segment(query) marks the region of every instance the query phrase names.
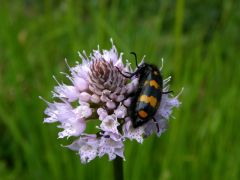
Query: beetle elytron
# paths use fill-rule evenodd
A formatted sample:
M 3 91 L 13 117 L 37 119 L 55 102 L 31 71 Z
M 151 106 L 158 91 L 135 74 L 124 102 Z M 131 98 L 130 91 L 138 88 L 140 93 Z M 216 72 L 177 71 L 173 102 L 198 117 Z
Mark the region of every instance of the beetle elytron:
M 132 98 L 132 102 L 130 106 L 129 113 L 132 120 L 133 126 L 135 128 L 139 127 L 147 122 L 152 119 L 157 125 L 157 128 L 159 132 L 159 128 L 154 117 L 155 114 L 160 105 L 162 94 L 166 94 L 171 92 L 173 91 L 163 92 L 163 79 L 161 74 L 157 66 L 151 64 L 143 63 L 142 65 L 138 66 L 136 53 L 132 52 L 131 52 L 135 57 L 135 58 L 137 69 L 134 73 L 124 72 L 129 74 L 129 76 L 128 76 L 124 74 L 117 68 L 118 70 L 124 77 L 129 78 L 133 77 L 135 75 L 139 76 L 139 83 L 137 91 L 133 94 Z

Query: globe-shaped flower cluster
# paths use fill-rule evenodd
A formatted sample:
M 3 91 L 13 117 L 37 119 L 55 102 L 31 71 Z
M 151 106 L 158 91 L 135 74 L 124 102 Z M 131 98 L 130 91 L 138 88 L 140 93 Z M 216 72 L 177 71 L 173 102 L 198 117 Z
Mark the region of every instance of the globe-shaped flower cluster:
M 77 139 L 69 145 L 67 147 L 78 152 L 82 163 L 86 163 L 97 157 L 103 157 L 106 153 L 111 161 L 118 156 L 124 158 L 124 142 L 128 139 L 142 143 L 145 138 L 154 133 L 159 136 L 166 130 L 169 118 L 172 112 L 172 107 L 178 107 L 180 103 L 178 99 L 178 95 L 174 97 L 169 94 L 163 94 L 160 105 L 154 117 L 157 121 L 150 120 L 145 124 L 137 128 L 133 128 L 131 119 L 128 114 L 128 109 L 131 104 L 131 98 L 130 94 L 134 93 L 138 87 L 138 77 L 134 76 L 130 79 L 124 77 L 119 71 L 126 72 L 133 72 L 128 61 L 125 66 L 122 59 L 122 53 L 119 55 L 115 46 L 112 41 L 112 49 L 100 51 L 99 47 L 88 56 L 84 52 L 78 54 L 83 62 L 77 64 L 73 67 L 69 67 L 70 74 L 65 76 L 70 80 L 70 84 L 59 83 L 56 79 L 57 85 L 54 89 L 53 94 L 54 102 L 49 102 L 44 100 L 48 105 L 44 113 L 48 116 L 44 120 L 45 123 L 51 123 L 58 122 L 58 128 L 62 129 L 57 136 L 61 138 L 69 137 L 73 136 Z M 170 80 L 170 77 L 163 81 L 164 86 L 163 91 L 168 91 L 169 86 L 167 85 Z

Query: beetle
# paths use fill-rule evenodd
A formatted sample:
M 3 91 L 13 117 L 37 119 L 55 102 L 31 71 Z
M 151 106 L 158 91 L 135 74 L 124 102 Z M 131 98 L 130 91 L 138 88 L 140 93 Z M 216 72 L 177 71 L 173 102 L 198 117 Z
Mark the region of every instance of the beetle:
M 135 57 L 136 67 L 137 65 L 137 69 L 134 73 L 126 72 L 128 76 L 124 74 L 117 68 L 120 73 L 126 78 L 131 78 L 135 75 L 139 77 L 139 82 L 138 87 L 135 93 L 130 95 L 130 98 L 132 95 L 132 101 L 130 107 L 128 111 L 130 116 L 132 120 L 133 127 L 136 128 L 146 123 L 151 120 L 152 120 L 156 123 L 158 131 L 159 133 L 159 127 L 154 116 L 161 103 L 162 95 L 163 94 L 171 93 L 172 91 L 163 92 L 163 79 L 161 73 L 156 65 L 145 63 L 144 63 L 139 66 L 137 62 L 137 57 L 136 53 L 132 52 L 131 52 Z

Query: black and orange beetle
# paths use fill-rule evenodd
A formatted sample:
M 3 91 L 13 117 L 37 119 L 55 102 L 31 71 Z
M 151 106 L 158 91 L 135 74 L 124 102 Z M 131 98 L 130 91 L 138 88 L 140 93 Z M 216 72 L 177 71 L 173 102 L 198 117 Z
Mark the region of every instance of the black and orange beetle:
M 171 92 L 173 91 L 163 92 L 163 79 L 161 73 L 157 67 L 157 66 L 150 64 L 144 63 L 139 66 L 138 66 L 136 53 L 132 52 L 131 52 L 135 57 L 135 58 L 137 69 L 134 73 L 124 72 L 129 74 L 129 76 L 128 76 L 124 74 L 118 69 L 119 71 L 124 77 L 129 78 L 133 77 L 134 75 L 139 76 L 139 82 L 137 91 L 132 95 L 132 101 L 131 105 L 129 109 L 129 114 L 132 120 L 133 125 L 134 129 L 144 124 L 150 120 L 157 121 L 153 118 L 156 112 L 160 105 L 162 94 L 166 94 Z M 157 123 L 157 128 L 159 132 L 159 129 L 158 125 Z

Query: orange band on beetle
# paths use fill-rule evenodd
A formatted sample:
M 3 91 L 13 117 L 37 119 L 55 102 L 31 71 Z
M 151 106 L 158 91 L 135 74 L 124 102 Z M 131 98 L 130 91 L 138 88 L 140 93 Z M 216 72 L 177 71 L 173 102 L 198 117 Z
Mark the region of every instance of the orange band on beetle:
M 157 99 L 153 96 L 151 96 L 141 95 L 139 101 L 142 102 L 149 103 L 153 108 L 156 107 L 157 103 Z
M 159 84 L 154 80 L 151 80 L 150 82 L 150 86 L 152 86 L 156 88 L 157 90 L 159 88 Z
M 146 111 L 142 110 L 141 109 L 138 113 L 138 114 L 141 118 L 145 118 L 149 115 L 148 114 Z

